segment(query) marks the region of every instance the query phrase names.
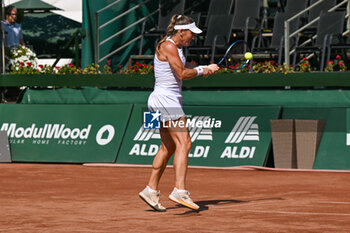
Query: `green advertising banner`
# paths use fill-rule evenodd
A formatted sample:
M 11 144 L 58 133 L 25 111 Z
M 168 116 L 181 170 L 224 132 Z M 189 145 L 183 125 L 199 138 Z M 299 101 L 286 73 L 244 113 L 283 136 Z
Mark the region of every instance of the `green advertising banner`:
M 281 118 L 284 119 L 304 119 L 323 120 L 327 120 L 330 112 L 335 108 L 323 107 L 283 107 L 282 112 Z
M 345 170 L 349 170 L 350 166 L 350 108 L 333 108 L 330 112 L 324 131 L 321 142 L 319 146 L 316 158 L 314 164 L 313 169 L 330 169 Z
M 185 106 L 184 110 L 187 116 L 187 122 L 192 142 L 192 147 L 189 157 L 189 165 L 198 166 L 209 166 L 226 167 L 244 165 L 264 166 L 270 146 L 271 140 L 270 120 L 278 118 L 280 111 L 280 107 L 276 106 L 268 107 L 247 107 L 225 106 L 221 107 L 205 106 Z M 151 164 L 160 146 L 160 135 L 158 129 L 145 129 L 143 126 L 143 114 L 148 111 L 146 107 L 142 105 L 135 105 L 121 148 L 117 158 L 117 163 L 126 164 Z M 168 126 L 162 123 L 163 128 Z
M 120 105 L 34 105 L 12 104 L 0 104 L 0 127 L 1 131 L 7 131 L 10 143 L 12 158 L 13 161 L 52 162 L 75 162 L 79 163 L 88 162 L 115 162 L 116 158 L 125 129 L 132 110 L 132 105 L 128 104 Z

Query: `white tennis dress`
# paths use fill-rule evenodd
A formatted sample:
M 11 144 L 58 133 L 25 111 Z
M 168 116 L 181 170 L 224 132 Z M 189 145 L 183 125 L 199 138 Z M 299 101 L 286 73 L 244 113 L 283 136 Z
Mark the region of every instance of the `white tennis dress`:
M 177 77 L 169 62 L 159 61 L 155 53 L 154 61 L 154 65 L 155 81 L 154 90 L 151 94 L 148 99 L 148 107 L 150 111 L 160 111 L 162 121 L 176 120 L 185 115 L 182 106 L 182 80 Z M 178 49 L 178 53 L 181 60 L 184 65 L 186 61 L 182 48 Z M 168 38 L 167 40 L 175 44 L 175 43 L 172 39 Z

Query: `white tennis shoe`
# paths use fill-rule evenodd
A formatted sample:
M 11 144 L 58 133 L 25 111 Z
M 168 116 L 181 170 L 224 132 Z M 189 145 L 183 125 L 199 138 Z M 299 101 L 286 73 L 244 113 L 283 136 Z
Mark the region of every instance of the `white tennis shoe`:
M 190 197 L 190 192 L 186 191 L 187 192 L 178 192 L 174 187 L 174 189 L 170 195 L 169 194 L 169 199 L 177 203 L 194 210 L 198 210 L 199 208 L 199 206 L 193 202 L 191 198 Z
M 151 207 L 155 210 L 162 212 L 166 211 L 166 208 L 161 205 L 159 201 L 160 192 L 149 192 L 149 191 L 146 186 L 146 188 L 144 190 L 139 193 L 140 198 L 143 200 Z

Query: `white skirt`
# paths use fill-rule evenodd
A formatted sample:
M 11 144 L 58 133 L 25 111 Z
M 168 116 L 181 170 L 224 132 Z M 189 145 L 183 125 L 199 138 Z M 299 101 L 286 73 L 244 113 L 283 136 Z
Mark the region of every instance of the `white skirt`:
M 150 111 L 155 112 L 158 110 L 161 114 L 161 120 L 164 121 L 174 120 L 178 120 L 180 117 L 185 116 L 184 112 L 182 108 L 182 96 L 179 94 L 164 90 L 159 90 L 159 89 L 152 92 L 148 99 L 148 107 Z

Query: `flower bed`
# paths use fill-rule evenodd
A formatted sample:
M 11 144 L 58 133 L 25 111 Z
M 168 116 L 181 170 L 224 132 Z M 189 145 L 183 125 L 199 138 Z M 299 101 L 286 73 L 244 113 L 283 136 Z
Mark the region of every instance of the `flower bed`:
M 113 73 L 112 72 L 110 60 L 104 67 L 102 72 L 100 68 L 100 65 L 96 64 L 89 65 L 83 69 L 72 64 L 67 64 L 61 67 L 57 66 L 51 67 L 53 66 L 39 64 L 35 53 L 30 50 L 29 48 L 25 47 L 17 46 L 19 47 L 13 47 L 9 50 L 7 52 L 8 57 L 10 58 L 9 63 L 10 73 L 13 74 L 55 74 L 59 75 L 72 74 L 103 74 L 101 73 L 109 74 Z
M 55 74 L 59 75 L 72 74 L 113 74 L 111 60 L 108 60 L 106 65 L 101 69 L 100 65 L 96 64 L 89 65 L 83 69 L 72 64 L 67 64 L 61 67 L 56 66 L 54 67 L 38 64 L 35 53 L 34 53 L 29 49 L 25 47 L 16 47 L 11 49 L 10 54 L 11 59 L 10 62 L 10 74 Z M 237 70 L 233 69 L 236 67 L 220 68 L 219 73 L 281 73 L 285 74 L 297 72 L 311 72 L 311 66 L 308 59 L 305 56 L 297 67 L 289 66 L 285 64 L 280 65 L 273 61 L 253 62 L 252 67 L 248 65 L 242 69 Z M 135 64 L 126 68 L 120 67 L 116 74 L 154 74 L 154 65 L 144 64 L 137 62 Z M 328 72 L 337 71 L 343 72 L 348 70 L 340 55 L 337 55 L 335 60 L 328 61 L 327 65 L 324 71 Z
M 326 72 L 339 71 L 343 72 L 347 70 L 347 68 L 345 64 L 340 55 L 337 55 L 335 60 L 331 60 L 327 62 L 327 65 L 325 69 Z
M 280 65 L 275 62 L 275 61 L 253 62 L 252 67 L 248 65 L 242 69 L 235 70 L 236 67 L 220 68 L 219 73 L 277 73 L 279 72 L 285 74 L 299 72 L 305 73 L 306 72 L 311 72 L 311 66 L 309 61 L 305 56 L 297 67 L 293 67 L 293 65 L 287 66 L 285 63 Z M 142 64 L 137 62 L 132 66 L 128 67 L 124 70 L 121 66 L 120 69 L 117 73 L 122 74 L 153 74 L 154 70 L 154 65 Z M 347 67 L 346 67 L 344 62 L 338 54 L 335 60 L 328 61 L 327 65 L 324 71 L 328 72 L 335 71 L 340 71 L 342 72 L 347 71 Z

